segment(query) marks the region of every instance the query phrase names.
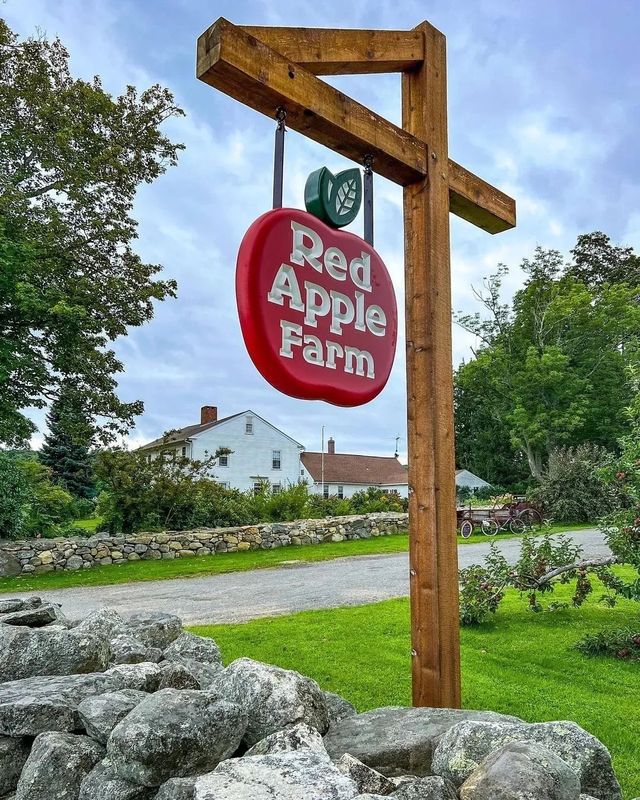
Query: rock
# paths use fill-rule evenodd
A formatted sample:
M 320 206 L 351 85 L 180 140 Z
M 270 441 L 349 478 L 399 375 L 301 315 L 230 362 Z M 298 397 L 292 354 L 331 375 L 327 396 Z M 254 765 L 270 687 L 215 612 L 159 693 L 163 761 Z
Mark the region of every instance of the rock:
M 0 622 L 10 625 L 33 627 L 42 627 L 57 621 L 57 610 L 52 604 L 42 605 L 42 606 L 30 609 L 25 609 L 3 614 L 0 618 Z
M 160 663 L 161 676 L 158 689 L 172 688 L 179 689 L 199 689 L 203 688 L 198 680 L 193 673 L 186 668 L 183 664 L 171 662 Z
M 125 689 L 114 692 L 110 692 L 87 698 L 78 705 L 77 710 L 81 721 L 88 735 L 97 741 L 105 745 L 113 729 L 144 699 L 148 696 L 145 692 L 133 689 Z
M 157 662 L 161 660 L 162 656 L 162 651 L 157 648 L 149 648 L 140 641 L 132 636 L 123 634 L 115 637 L 109 642 L 110 650 L 110 661 L 115 664 L 132 664 L 146 662 Z
M 421 776 L 430 775 L 432 756 L 438 740 L 451 726 L 465 719 L 474 719 L 494 721 L 519 722 L 517 718 L 489 712 L 448 709 L 385 707 L 340 720 L 329 731 L 324 740 L 326 749 L 335 761 L 347 752 L 388 777 L 409 774 Z
M 503 745 L 493 752 L 474 770 L 461 787 L 459 793 L 460 800 L 579 800 L 580 786 L 578 778 L 572 769 L 558 756 L 546 748 L 534 742 L 513 741 Z
M 14 577 L 20 575 L 22 572 L 22 566 L 19 560 L 6 551 L 0 550 L 0 578 L 9 577 Z
M 342 756 L 336 763 L 338 769 L 354 781 L 359 793 L 367 793 L 383 795 L 388 795 L 396 789 L 395 785 L 387 778 L 383 775 L 375 770 L 367 766 L 357 759 L 347 753 Z
M 25 606 L 25 601 L 18 599 L 11 599 L 0 600 L 0 614 L 4 614 L 11 613 L 22 610 Z
M 272 733 L 298 722 L 304 722 L 324 734 L 328 728 L 328 714 L 324 694 L 316 682 L 295 672 L 245 658 L 241 658 L 231 663 L 212 687 L 220 692 L 227 699 L 239 705 L 247 715 L 248 723 L 244 741 L 249 747 Z
M 197 688 L 204 690 L 214 686 L 218 680 L 224 673 L 224 669 L 221 664 L 203 663 L 185 658 L 179 658 L 175 656 L 173 661 L 167 663 L 179 664 L 188 672 L 197 683 Z
M 554 722 L 534 724 L 519 723 L 514 724 L 489 722 L 470 721 L 460 723 L 449 730 L 441 739 L 434 754 L 432 771 L 448 778 L 457 786 L 461 785 L 486 756 L 498 747 L 511 741 L 526 741 L 538 743 L 555 753 L 569 765 L 580 779 L 582 791 L 605 800 L 621 800 L 621 790 L 612 767 L 610 753 L 599 740 L 572 722 Z
M 337 694 L 325 691 L 324 693 L 327 706 L 330 726 L 345 718 L 355 716 L 358 712 L 351 703 Z
M 34 628 L 0 624 L 0 682 L 12 681 L 37 675 L 64 675 L 95 672 L 104 669 L 108 662 L 108 648 L 106 642 L 77 629 L 65 630 L 46 628 Z
M 196 778 L 172 778 L 161 786 L 156 796 L 155 800 L 193 800 Z
M 321 734 L 315 729 L 304 723 L 300 723 L 271 734 L 258 742 L 245 752 L 244 756 L 264 755 L 308 749 L 315 750 L 325 754 L 326 752 Z
M 80 789 L 78 800 L 152 800 L 155 796 L 155 790 L 130 783 L 121 779 L 113 770 L 109 760 L 105 759 L 94 767 L 92 771 L 83 779 Z
M 81 729 L 82 725 L 77 710 L 78 704 L 88 697 L 127 688 L 142 689 L 151 683 L 148 668 L 156 670 L 156 682 L 159 678 L 160 671 L 156 664 L 142 665 L 123 665 L 101 673 L 82 675 L 34 677 L 6 683 L 0 685 L 0 734 L 11 736 L 34 736 L 46 731 L 57 731 L 68 732 Z
M 4 736 L 0 736 L 0 797 L 12 791 L 16 788 L 20 774 L 29 754 L 31 747 L 30 741 L 24 738 L 16 738 Z
M 451 783 L 440 776 L 430 776 L 411 781 L 406 782 L 392 793 L 393 800 L 457 800 L 457 795 L 455 789 Z
M 213 639 L 206 638 L 198 636 L 189 632 L 182 632 L 165 650 L 163 654 L 164 660 L 181 662 L 184 658 L 202 663 L 215 664 L 222 664 L 222 659 L 219 648 Z
M 76 626 L 75 630 L 90 633 L 104 640 L 110 640 L 119 635 L 124 635 L 130 632 L 124 619 L 113 609 L 105 607 L 91 613 L 86 617 Z
M 239 707 L 229 702 L 216 700 L 203 691 L 165 689 L 148 697 L 135 707 L 130 713 L 112 732 L 108 742 L 107 750 L 114 769 L 121 778 L 144 786 L 158 786 L 172 777 L 184 777 L 205 772 L 212 769 L 222 760 L 232 755 L 238 748 L 246 727 L 246 718 Z
M 116 688 L 128 688 L 137 689 L 146 692 L 155 692 L 159 685 L 161 677 L 161 669 L 158 664 L 149 662 L 143 662 L 136 664 L 125 664 L 113 666 L 105 673 L 121 681 L 124 686 Z
M 84 561 L 82 557 L 78 555 L 72 555 L 66 560 L 65 569 L 73 571 L 82 569 L 84 565 Z
M 158 648 L 163 651 L 167 649 L 172 642 L 179 637 L 182 632 L 182 622 L 179 617 L 161 612 L 139 612 L 128 618 L 127 623 L 134 636 L 148 647 Z
M 31 752 L 24 767 L 17 786 L 16 800 L 66 800 L 77 797 L 84 778 L 103 756 L 103 749 L 88 737 L 56 732 L 47 732 L 39 735 L 34 741 Z
M 339 771 L 327 757 L 311 750 L 298 751 L 228 760 L 223 762 L 211 773 L 198 778 L 195 783 L 193 800 L 237 800 L 246 798 L 252 800 L 318 800 L 351 800 L 358 793 L 354 781 Z

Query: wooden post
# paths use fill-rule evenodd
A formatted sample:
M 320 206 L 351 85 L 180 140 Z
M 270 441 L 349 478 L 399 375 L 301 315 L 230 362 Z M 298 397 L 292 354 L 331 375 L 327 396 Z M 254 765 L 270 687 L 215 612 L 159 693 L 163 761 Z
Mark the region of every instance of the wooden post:
M 402 74 L 403 128 L 428 145 L 428 176 L 404 188 L 406 324 L 409 482 L 410 574 L 412 629 L 413 704 L 418 706 L 461 707 L 455 487 L 455 469 L 452 380 L 452 334 L 449 223 L 449 195 L 446 69 L 446 41 L 444 35 L 426 22 L 417 27 L 425 36 L 424 61 L 418 70 Z

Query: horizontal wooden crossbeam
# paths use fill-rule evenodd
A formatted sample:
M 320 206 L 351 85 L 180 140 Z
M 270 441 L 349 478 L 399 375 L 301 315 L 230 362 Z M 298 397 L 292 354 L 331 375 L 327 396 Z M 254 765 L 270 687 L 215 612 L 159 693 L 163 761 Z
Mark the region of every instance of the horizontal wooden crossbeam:
M 198 39 L 197 78 L 272 118 L 279 106 L 286 108 L 286 125 L 362 165 L 366 155 L 373 155 L 373 170 L 403 187 L 421 180 L 427 175 L 427 144 L 334 88 L 312 74 L 334 74 L 340 71 L 376 72 L 379 65 L 392 63 L 396 69 L 408 61 L 410 69 L 424 57 L 424 39 L 421 31 L 401 32 L 389 31 L 356 31 L 361 37 L 357 45 L 349 37 L 355 32 L 318 29 L 239 27 L 221 18 Z M 450 159 L 448 169 L 450 211 L 492 234 L 515 227 L 515 201 Z M 398 37 L 397 61 L 388 62 L 394 35 Z M 337 42 L 333 51 L 326 42 L 334 35 Z M 368 50 L 365 45 L 367 35 L 371 37 Z M 415 44 L 417 35 L 422 45 Z
M 241 26 L 244 31 L 260 40 L 289 60 L 303 67 L 315 75 L 336 75 L 404 72 L 418 67 L 424 59 L 424 38 L 421 31 L 369 30 L 250 26 Z
M 403 186 L 420 180 L 426 173 L 426 145 L 401 129 L 350 98 L 246 32 L 221 18 L 198 40 L 197 77 L 254 109 L 274 118 L 278 106 L 286 107 L 286 125 L 362 164 L 365 156 L 371 153 L 376 172 Z

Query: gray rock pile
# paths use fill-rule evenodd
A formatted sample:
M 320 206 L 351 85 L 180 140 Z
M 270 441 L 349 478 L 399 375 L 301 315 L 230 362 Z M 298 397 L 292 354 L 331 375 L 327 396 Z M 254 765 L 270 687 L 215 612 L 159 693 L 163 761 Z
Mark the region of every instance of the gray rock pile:
M 594 737 L 571 722 L 528 724 L 517 718 L 491 712 L 389 707 L 360 714 L 342 697 L 322 690 L 313 680 L 294 672 L 241 657 L 225 668 L 216 642 L 183 631 L 180 619 L 169 614 L 135 614 L 126 619 L 105 608 L 78 622 L 69 622 L 55 604 L 32 600 L 0 600 L 0 800 L 333 800 L 577 800 L 622 800 L 607 748 Z

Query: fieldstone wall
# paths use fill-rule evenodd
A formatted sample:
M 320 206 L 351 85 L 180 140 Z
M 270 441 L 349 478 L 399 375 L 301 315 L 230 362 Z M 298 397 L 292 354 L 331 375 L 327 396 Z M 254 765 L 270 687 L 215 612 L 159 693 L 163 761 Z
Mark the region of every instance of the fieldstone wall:
M 78 537 L 16 541 L 0 541 L 0 576 L 47 572 L 55 570 L 77 570 L 98 565 L 124 563 L 128 561 L 184 558 L 245 550 L 268 549 L 368 538 L 407 532 L 408 514 L 386 512 L 280 523 L 270 523 L 230 528 L 204 528 L 187 531 L 169 531 L 112 537 L 101 534 L 90 538 Z

